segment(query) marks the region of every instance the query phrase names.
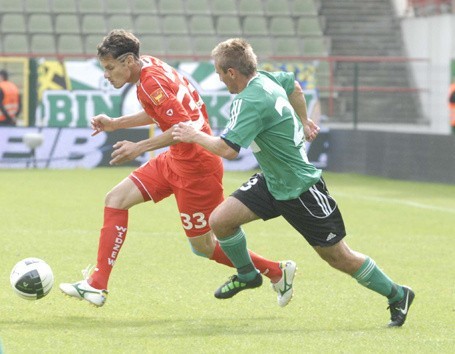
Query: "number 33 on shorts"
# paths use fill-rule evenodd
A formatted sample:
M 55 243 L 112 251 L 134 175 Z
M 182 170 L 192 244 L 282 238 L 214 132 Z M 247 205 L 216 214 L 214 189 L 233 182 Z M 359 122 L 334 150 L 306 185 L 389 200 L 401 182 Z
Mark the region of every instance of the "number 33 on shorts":
M 201 229 L 207 226 L 207 222 L 206 218 L 204 214 L 200 212 L 196 212 L 191 215 L 183 213 L 180 213 L 180 214 L 182 221 L 183 226 L 185 230 L 197 229 Z

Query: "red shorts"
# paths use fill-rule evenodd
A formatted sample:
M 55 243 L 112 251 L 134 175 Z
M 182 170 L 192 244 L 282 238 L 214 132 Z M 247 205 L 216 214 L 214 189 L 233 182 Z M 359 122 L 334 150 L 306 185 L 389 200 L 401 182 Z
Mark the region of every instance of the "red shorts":
M 131 173 L 129 177 L 141 191 L 145 201 L 151 200 L 157 203 L 172 194 L 174 194 L 180 214 L 183 227 L 188 238 L 202 235 L 210 231 L 208 221 L 211 213 L 224 199 L 222 182 L 223 172 L 222 164 L 209 175 L 200 175 L 196 174 L 183 177 L 174 173 L 169 167 L 166 160 L 166 153 L 162 153 L 137 169 Z

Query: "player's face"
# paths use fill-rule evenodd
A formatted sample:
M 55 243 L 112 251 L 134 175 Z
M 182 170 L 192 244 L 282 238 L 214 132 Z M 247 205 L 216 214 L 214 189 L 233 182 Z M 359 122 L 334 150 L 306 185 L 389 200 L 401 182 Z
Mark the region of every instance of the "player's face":
M 235 94 L 239 92 L 237 83 L 236 83 L 234 74 L 232 70 L 233 69 L 228 69 L 226 73 L 218 66 L 216 62 L 215 63 L 215 70 L 218 75 L 219 75 L 220 81 L 222 81 L 226 86 L 228 90 L 231 94 Z
M 120 61 L 111 57 L 104 57 L 100 59 L 100 63 L 104 70 L 104 77 L 116 88 L 120 88 L 130 81 L 131 77 L 131 71 L 128 65 L 126 60 Z

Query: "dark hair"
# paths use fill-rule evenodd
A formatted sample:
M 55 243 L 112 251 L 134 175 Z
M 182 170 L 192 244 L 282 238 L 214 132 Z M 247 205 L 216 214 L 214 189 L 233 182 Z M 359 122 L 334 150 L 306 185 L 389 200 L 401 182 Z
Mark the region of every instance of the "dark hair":
M 1 70 L 0 71 L 0 76 L 2 76 L 4 80 L 8 80 L 9 76 L 7 71 L 3 69 Z
M 110 31 L 107 36 L 103 38 L 102 42 L 97 46 L 97 54 L 99 58 L 111 56 L 116 59 L 126 54 L 131 54 L 135 56 L 135 58 L 139 58 L 140 41 L 134 34 L 123 29 L 115 29 Z

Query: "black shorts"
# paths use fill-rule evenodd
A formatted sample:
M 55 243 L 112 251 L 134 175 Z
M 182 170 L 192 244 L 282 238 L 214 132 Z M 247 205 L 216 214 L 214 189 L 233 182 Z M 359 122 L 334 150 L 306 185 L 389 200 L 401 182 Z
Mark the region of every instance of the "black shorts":
M 277 200 L 272 196 L 267 187 L 265 179 L 261 172 L 252 176 L 249 181 L 244 184 L 231 195 L 243 203 L 261 219 L 266 220 L 281 216 L 301 234 L 311 246 L 320 246 L 325 247 L 333 245 L 339 242 L 346 234 L 345 228 L 342 216 L 334 199 L 330 196 L 322 176 L 319 181 L 308 190 L 295 199 L 284 201 Z

